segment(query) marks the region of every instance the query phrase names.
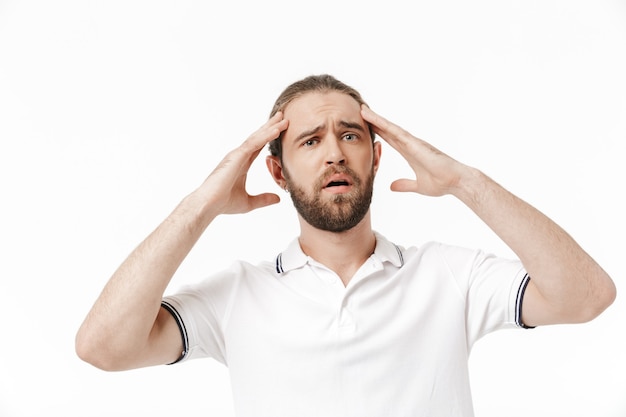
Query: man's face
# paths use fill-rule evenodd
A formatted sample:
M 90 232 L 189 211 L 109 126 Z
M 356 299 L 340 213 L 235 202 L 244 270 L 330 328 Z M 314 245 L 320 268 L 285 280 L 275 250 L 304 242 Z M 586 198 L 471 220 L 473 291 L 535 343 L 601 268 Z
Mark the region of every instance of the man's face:
M 349 230 L 361 221 L 368 212 L 372 196 L 374 175 L 377 169 L 380 155 L 380 143 L 373 145 L 367 125 L 360 116 L 360 105 L 350 96 L 337 92 L 315 93 L 306 94 L 291 102 L 284 111 L 284 117 L 290 122 L 282 140 L 282 175 L 295 207 L 302 218 L 313 227 L 323 230 L 338 232 Z

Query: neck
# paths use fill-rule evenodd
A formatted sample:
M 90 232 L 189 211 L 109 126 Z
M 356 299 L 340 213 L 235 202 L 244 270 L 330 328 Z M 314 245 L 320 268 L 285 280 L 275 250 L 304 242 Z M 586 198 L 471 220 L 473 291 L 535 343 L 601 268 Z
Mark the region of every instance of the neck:
M 376 241 L 374 234 L 371 228 L 370 213 L 368 212 L 361 222 L 351 229 L 343 232 L 331 232 L 318 229 L 313 227 L 300 218 L 301 234 L 299 238 L 300 245 L 304 253 L 334 271 L 346 286 L 354 274 L 374 252 Z

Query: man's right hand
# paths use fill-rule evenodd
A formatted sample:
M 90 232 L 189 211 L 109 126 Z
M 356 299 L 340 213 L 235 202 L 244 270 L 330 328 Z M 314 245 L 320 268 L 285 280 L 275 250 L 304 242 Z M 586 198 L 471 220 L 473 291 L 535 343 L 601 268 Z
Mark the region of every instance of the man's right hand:
M 271 193 L 265 193 L 253 196 L 247 193 L 245 185 L 248 171 L 251 165 L 265 145 L 279 136 L 288 126 L 288 121 L 284 119 L 282 112 L 278 112 L 247 139 L 237 148 L 228 153 L 203 183 L 197 191 L 212 202 L 212 208 L 218 211 L 213 215 L 244 213 L 279 202 L 278 195 Z

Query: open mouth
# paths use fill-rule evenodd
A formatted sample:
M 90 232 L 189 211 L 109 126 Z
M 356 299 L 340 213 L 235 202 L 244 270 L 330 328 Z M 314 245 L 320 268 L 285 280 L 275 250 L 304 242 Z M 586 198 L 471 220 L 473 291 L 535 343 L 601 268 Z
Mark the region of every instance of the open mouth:
M 348 186 L 350 185 L 348 181 L 346 180 L 339 180 L 335 181 L 331 181 L 324 187 L 327 188 L 343 186 Z
M 335 173 L 328 177 L 327 178 L 323 187 L 323 189 L 334 194 L 347 192 L 353 184 L 352 178 L 348 174 L 342 173 Z

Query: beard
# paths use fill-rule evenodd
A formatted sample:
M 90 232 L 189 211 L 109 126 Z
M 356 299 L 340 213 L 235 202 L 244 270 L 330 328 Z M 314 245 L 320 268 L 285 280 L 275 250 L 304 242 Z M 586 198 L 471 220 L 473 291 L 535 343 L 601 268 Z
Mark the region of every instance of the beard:
M 309 195 L 286 176 L 287 188 L 290 193 L 293 204 L 300 216 L 310 225 L 321 230 L 333 232 L 343 232 L 351 229 L 355 226 L 364 218 L 368 211 L 372 200 L 374 173 L 373 167 L 367 179 L 363 180 L 350 168 L 341 165 L 329 167 L 323 175 L 315 182 L 313 195 Z M 326 177 L 336 173 L 347 173 L 352 179 L 352 188 L 349 193 L 333 195 L 329 201 L 321 199 Z

